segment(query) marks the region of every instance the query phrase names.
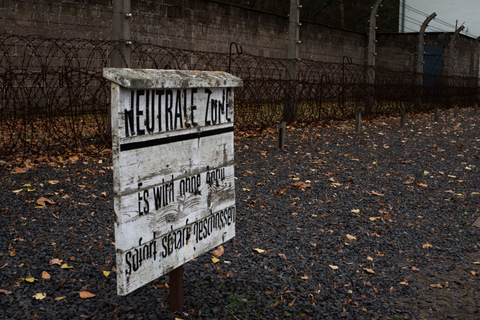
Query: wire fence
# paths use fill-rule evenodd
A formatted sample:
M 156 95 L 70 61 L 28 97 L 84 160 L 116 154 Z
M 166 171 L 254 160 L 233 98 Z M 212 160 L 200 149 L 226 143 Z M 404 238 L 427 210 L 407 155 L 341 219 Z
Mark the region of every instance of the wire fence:
M 435 108 L 467 107 L 476 103 L 479 92 L 477 78 L 423 75 L 423 86 L 417 85 L 419 76 L 412 72 L 397 72 L 378 67 L 374 68 L 348 63 L 327 63 L 303 60 L 294 62 L 284 59 L 274 59 L 244 54 L 238 48 L 228 53 L 217 53 L 182 50 L 148 44 L 135 43 L 131 49 L 131 68 L 140 68 L 227 71 L 243 79 L 244 87 L 235 89 L 235 125 L 241 129 L 264 127 L 275 125 L 284 118 L 284 106 L 295 106 L 296 122 L 307 122 L 351 119 L 359 112 L 365 113 L 366 100 L 373 99 L 375 108 L 369 110 L 369 116 L 392 115 L 402 109 L 412 112 L 426 111 Z M 25 156 L 32 154 L 60 154 L 82 150 L 108 148 L 111 140 L 107 129 L 110 104 L 110 83 L 102 77 L 103 68 L 108 67 L 111 53 L 120 46 L 121 42 L 78 39 L 56 39 L 34 36 L 24 37 L 0 33 L 0 157 Z M 286 72 L 295 72 L 295 80 L 286 80 Z

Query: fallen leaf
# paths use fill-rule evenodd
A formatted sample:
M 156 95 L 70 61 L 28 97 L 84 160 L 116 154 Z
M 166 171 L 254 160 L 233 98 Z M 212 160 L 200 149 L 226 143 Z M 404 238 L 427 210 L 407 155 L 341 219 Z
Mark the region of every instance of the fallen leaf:
M 38 279 L 36 279 L 33 277 L 29 276 L 23 279 L 26 281 L 32 283 Z
M 56 297 L 55 300 L 58 301 L 62 300 L 66 298 L 66 296 L 59 296 L 61 297 Z
M 55 258 L 51 260 L 50 259 L 49 265 L 55 265 L 53 264 L 61 265 L 62 260 L 58 259 L 59 258 Z
M 348 234 L 346 235 L 347 239 L 352 240 L 357 240 L 357 238 L 358 237 L 354 236 Z
M 42 279 L 47 280 L 51 278 L 50 274 L 45 271 L 43 271 L 42 274 Z
M 46 182 L 49 182 L 47 183 L 54 185 L 59 183 L 59 181 L 57 180 L 50 180 Z
M 242 188 L 242 190 L 247 192 L 252 190 L 247 188 Z
M 38 293 L 34 295 L 33 298 L 38 299 L 36 300 L 41 300 L 45 298 L 46 297 L 46 293 Z
M 14 174 L 26 173 L 28 171 L 24 168 L 15 167 L 12 171 Z
M 309 278 L 309 277 L 305 275 L 301 277 L 300 278 L 304 280 L 310 279 Z
M 290 307 L 292 307 L 294 304 L 296 300 L 296 298 L 295 298 L 287 305 Z
M 46 203 L 53 204 L 55 204 L 55 202 L 47 198 L 42 197 L 36 201 L 36 203 L 43 206 L 44 207 L 46 207 Z
M 104 276 L 107 277 L 109 276 L 110 272 L 111 271 L 103 271 Z
M 381 218 L 378 217 L 370 217 L 369 220 L 372 221 L 376 221 L 376 220 Z
M 405 278 L 404 281 L 403 281 L 398 284 L 405 285 L 409 285 L 407 280 Z
M 423 183 L 418 183 L 417 185 L 420 187 L 426 188 L 429 186 L 427 184 Z
M 427 242 L 428 243 L 423 244 L 422 247 L 423 248 L 430 248 L 434 246 L 432 245 Z
M 254 248 L 253 250 L 259 253 L 264 253 L 265 251 L 265 250 L 257 248 Z
M 215 257 L 212 257 L 212 262 L 214 263 L 218 263 L 220 260 Z
M 419 271 L 421 270 L 413 266 L 411 267 L 412 271 Z
M 478 275 L 477 274 L 476 272 L 472 270 L 470 273 L 474 276 Z
M 334 270 L 336 270 L 340 267 L 333 265 L 329 265 L 330 268 Z
M 297 187 L 295 188 L 302 189 L 311 188 L 311 184 L 309 184 L 299 181 L 300 182 L 293 183 L 292 186 Z
M 218 249 L 213 250 L 212 254 L 217 258 L 218 258 L 224 254 L 224 248 L 223 246 L 219 246 L 219 247 L 216 248 Z
M 287 258 L 285 254 L 279 253 L 278 255 L 282 258 L 286 260 L 287 260 Z
M 95 295 L 87 291 L 82 291 L 80 292 L 79 293 L 79 294 L 82 299 L 86 299 L 90 298 L 95 297 Z
M 440 284 L 432 284 L 429 286 L 436 288 L 442 288 L 444 287 Z
M 9 295 L 13 292 L 5 290 L 4 289 L 0 289 L 0 293 L 7 295 Z
M 365 270 L 366 272 L 371 274 L 375 274 L 375 271 L 373 269 L 369 268 L 363 268 L 364 272 Z
M 11 191 L 16 194 L 21 193 L 19 192 L 23 191 L 23 189 L 19 189 Z
M 371 191 L 371 194 L 382 197 L 385 195 L 383 194 L 375 191 Z
M 351 212 L 354 213 L 358 213 L 361 211 L 358 209 L 352 209 Z
M 74 267 L 73 266 L 69 266 L 65 263 L 61 265 L 61 268 L 64 269 L 73 269 Z

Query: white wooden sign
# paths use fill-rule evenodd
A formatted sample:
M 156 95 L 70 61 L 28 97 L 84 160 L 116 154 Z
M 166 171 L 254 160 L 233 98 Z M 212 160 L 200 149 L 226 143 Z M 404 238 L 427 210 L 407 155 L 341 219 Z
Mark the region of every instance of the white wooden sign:
M 233 122 L 234 88 L 242 85 L 242 80 L 224 72 L 211 72 L 106 68 L 103 76 L 111 81 L 114 190 L 116 220 L 115 225 L 115 235 L 117 270 L 117 291 L 119 295 L 125 295 L 150 282 L 234 237 L 236 216 L 234 178 Z

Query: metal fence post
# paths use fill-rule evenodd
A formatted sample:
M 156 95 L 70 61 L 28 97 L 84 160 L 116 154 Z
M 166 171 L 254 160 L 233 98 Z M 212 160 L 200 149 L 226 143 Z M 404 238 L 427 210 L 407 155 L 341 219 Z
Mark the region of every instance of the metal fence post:
M 293 122 L 297 115 L 298 108 L 297 103 L 296 90 L 297 70 L 297 64 L 299 57 L 299 52 L 298 47 L 300 43 L 299 37 L 300 19 L 300 0 L 290 0 L 289 28 L 288 29 L 288 39 L 287 58 L 288 60 L 286 68 L 285 80 L 288 87 L 283 109 L 283 122 Z M 285 138 L 285 126 L 279 126 L 279 147 L 283 149 Z
M 376 42 L 376 20 L 378 9 L 382 0 L 377 0 L 372 9 L 370 17 L 370 22 L 368 38 L 367 66 L 367 72 L 366 76 L 368 91 L 366 99 L 365 110 L 365 114 L 372 114 L 374 107 L 374 96 L 375 74 L 375 70 Z
M 129 67 L 131 63 L 130 59 L 131 59 L 130 55 L 131 51 L 130 47 L 131 45 L 131 22 L 132 18 L 130 0 L 112 0 L 113 4 L 112 29 L 112 40 L 117 41 L 116 46 L 111 54 L 110 61 L 110 67 L 117 68 L 124 68 Z

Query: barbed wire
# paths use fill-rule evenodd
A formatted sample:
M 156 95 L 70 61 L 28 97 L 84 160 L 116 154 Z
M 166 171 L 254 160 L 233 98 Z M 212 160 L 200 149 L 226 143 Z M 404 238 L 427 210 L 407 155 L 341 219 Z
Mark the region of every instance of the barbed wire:
M 477 78 L 423 75 L 425 86 L 416 86 L 418 75 L 409 71 L 398 72 L 379 67 L 369 67 L 359 64 L 347 63 L 331 63 L 308 60 L 296 61 L 263 57 L 235 51 L 231 54 L 179 49 L 137 42 L 131 46 L 131 61 L 129 67 L 136 68 L 227 71 L 243 79 L 244 86 L 235 90 L 235 115 L 236 127 L 242 129 L 260 128 L 274 125 L 283 119 L 284 107 L 293 99 L 298 107 L 296 121 L 303 122 L 336 120 L 353 118 L 356 112 L 365 112 L 366 100 L 372 98 L 376 104 L 370 116 L 391 115 L 401 109 L 412 111 L 423 111 L 438 106 L 448 108 L 455 103 L 459 106 L 470 106 L 477 101 L 478 91 Z M 123 45 L 123 41 L 75 39 L 60 39 L 35 36 L 19 36 L 0 33 L 0 156 L 5 157 L 14 155 L 23 156 L 42 153 L 59 154 L 88 149 L 92 144 L 97 149 L 109 148 L 111 142 L 108 128 L 108 111 L 110 107 L 110 93 L 109 84 L 103 77 L 103 68 L 109 66 L 111 54 Z M 296 70 L 292 80 L 286 80 L 287 70 Z M 425 103 L 418 105 L 414 102 L 419 98 Z M 376 79 L 373 83 L 366 79 Z

